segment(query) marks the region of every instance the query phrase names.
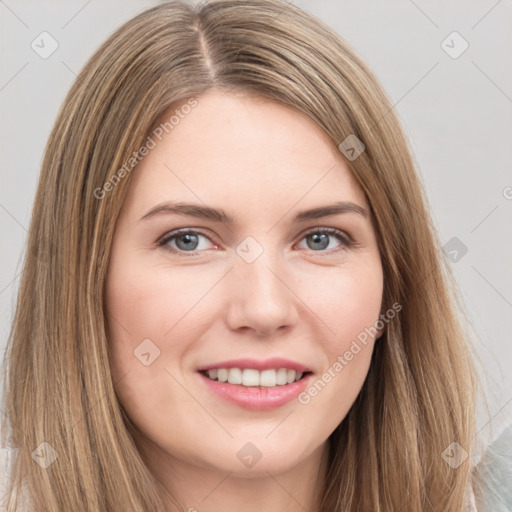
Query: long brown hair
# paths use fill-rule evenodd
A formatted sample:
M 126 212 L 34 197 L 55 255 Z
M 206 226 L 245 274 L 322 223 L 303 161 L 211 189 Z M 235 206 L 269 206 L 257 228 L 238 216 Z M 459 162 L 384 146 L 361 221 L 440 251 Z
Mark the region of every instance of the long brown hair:
M 242 91 L 290 106 L 312 118 L 337 146 L 352 134 L 365 144 L 365 150 L 348 164 L 370 203 L 384 270 L 383 311 L 396 302 L 403 307 L 375 347 L 369 374 L 351 410 L 329 438 L 330 454 L 327 477 L 317 512 L 461 511 L 471 459 L 453 469 L 441 455 L 454 441 L 469 452 L 474 430 L 475 384 L 466 333 L 458 318 L 453 279 L 442 253 L 409 147 L 390 102 L 375 76 L 351 47 L 329 27 L 297 7 L 280 0 L 219 0 L 192 6 L 183 2 L 168 2 L 146 10 L 123 25 L 92 56 L 74 82 L 60 110 L 45 151 L 33 212 L 13 325 L 6 358 L 4 438 L 18 449 L 12 472 L 13 493 L 23 485 L 38 511 L 143 511 L 164 509 L 159 485 L 142 460 L 129 432 L 129 421 L 117 401 L 109 365 L 107 321 L 103 292 L 115 223 L 130 182 L 132 165 L 125 164 L 145 143 L 155 123 L 168 108 L 215 88 L 226 91 Z M 45 470 L 33 461 L 40 453 L 57 458 Z M 17 510 L 13 499 L 8 510 Z

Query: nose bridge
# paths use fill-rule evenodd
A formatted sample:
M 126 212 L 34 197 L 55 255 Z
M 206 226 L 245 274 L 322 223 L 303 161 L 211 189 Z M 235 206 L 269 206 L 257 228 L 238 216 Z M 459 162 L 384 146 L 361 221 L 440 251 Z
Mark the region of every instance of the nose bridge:
M 294 295 L 288 287 L 284 263 L 278 251 L 269 247 L 265 247 L 254 239 L 249 237 L 236 248 L 238 256 L 235 261 L 233 272 L 230 272 L 232 279 L 226 320 L 231 328 L 236 329 L 242 327 L 252 328 L 260 334 L 264 333 L 269 334 L 281 327 L 293 324 L 298 317 L 294 299 Z

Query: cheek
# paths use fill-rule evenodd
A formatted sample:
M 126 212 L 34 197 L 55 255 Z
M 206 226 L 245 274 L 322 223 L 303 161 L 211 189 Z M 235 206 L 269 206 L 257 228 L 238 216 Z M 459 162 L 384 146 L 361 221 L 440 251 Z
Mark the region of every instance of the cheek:
M 159 412 L 179 409 L 188 406 L 187 401 L 191 399 L 174 381 L 176 361 L 180 361 L 190 347 L 193 333 L 187 332 L 195 328 L 189 320 L 194 317 L 191 309 L 201 295 L 190 278 L 190 273 L 178 272 L 155 268 L 147 270 L 134 259 L 126 258 L 122 261 L 113 259 L 106 287 L 106 300 L 108 315 L 108 340 L 110 355 L 110 363 L 118 399 L 136 425 L 152 425 Z M 181 381 L 181 375 L 175 375 Z
M 309 422 L 314 423 L 323 422 L 332 428 L 344 418 L 360 391 L 366 378 L 371 359 L 381 307 L 383 284 L 382 270 L 378 263 L 363 267 L 340 269 L 327 280 L 317 276 L 317 284 L 321 282 L 330 284 L 316 294 L 311 296 L 311 308 L 325 326 L 316 334 L 322 341 L 322 349 L 326 357 L 322 372 L 313 379 L 310 385 L 299 398 L 299 402 L 310 411 Z M 314 281 L 313 275 L 310 282 Z
M 357 336 L 374 326 L 379 318 L 382 303 L 383 279 L 381 267 L 377 263 L 356 268 L 341 268 L 326 278 L 325 274 L 321 280 L 320 275 L 316 281 L 314 275 L 311 282 L 324 283 L 323 289 L 318 289 L 318 293 L 312 296 L 311 308 L 323 322 L 326 327 L 325 332 L 327 333 L 326 342 L 329 353 L 344 351 Z
M 127 408 L 144 410 L 158 408 L 165 403 L 167 408 L 174 401 L 171 391 L 178 392 L 180 400 L 187 400 L 169 373 L 170 372 L 182 381 L 180 363 L 187 360 L 187 355 L 193 351 L 196 343 L 211 322 L 214 311 L 208 293 L 222 274 L 196 271 L 192 267 L 176 268 L 160 264 L 150 265 L 137 258 L 137 254 L 126 251 L 113 251 L 106 288 L 106 301 L 108 317 L 108 340 L 113 378 L 120 383 L 118 387 L 120 400 Z
M 194 306 L 208 290 L 208 282 L 192 272 L 160 267 L 146 268 L 134 259 L 113 264 L 109 275 L 106 298 L 110 322 L 110 339 L 113 345 L 127 344 L 135 348 L 143 339 L 150 338 L 162 349 L 169 344 L 169 340 L 173 338 L 172 348 L 179 349 L 181 336 L 176 336 L 177 332 L 187 328 L 193 313 Z

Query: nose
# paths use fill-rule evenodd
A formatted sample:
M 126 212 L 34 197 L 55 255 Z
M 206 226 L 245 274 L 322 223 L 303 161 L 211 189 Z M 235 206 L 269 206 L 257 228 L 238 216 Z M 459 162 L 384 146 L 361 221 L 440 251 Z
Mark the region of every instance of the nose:
M 228 297 L 227 312 L 225 319 L 227 325 L 231 330 L 246 331 L 251 330 L 259 337 L 268 337 L 289 329 L 296 324 L 299 317 L 297 309 L 297 301 L 299 300 L 293 291 L 293 285 L 290 281 L 289 273 L 285 272 L 283 264 L 277 258 L 268 256 L 265 250 L 262 255 L 252 263 L 248 263 L 241 258 L 236 261 L 234 270 L 227 276 Z

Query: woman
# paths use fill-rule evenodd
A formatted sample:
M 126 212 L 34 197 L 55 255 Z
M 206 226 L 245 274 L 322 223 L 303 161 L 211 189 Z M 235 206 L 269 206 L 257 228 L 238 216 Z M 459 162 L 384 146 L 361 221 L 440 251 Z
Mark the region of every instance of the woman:
M 386 95 L 372 72 L 337 34 L 301 9 L 277 0 L 217 1 L 193 7 L 181 2 L 164 3 L 133 18 L 109 38 L 83 68 L 64 102 L 46 149 L 28 240 L 28 249 L 9 348 L 5 398 L 10 442 L 18 450 L 13 460 L 13 484 L 22 490 L 29 510 L 137 511 L 298 510 L 325 511 L 461 511 L 472 505 L 471 466 L 476 384 L 465 331 L 459 322 L 450 271 L 442 257 L 407 142 Z M 20 510 L 13 499 L 7 510 Z

